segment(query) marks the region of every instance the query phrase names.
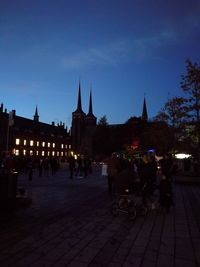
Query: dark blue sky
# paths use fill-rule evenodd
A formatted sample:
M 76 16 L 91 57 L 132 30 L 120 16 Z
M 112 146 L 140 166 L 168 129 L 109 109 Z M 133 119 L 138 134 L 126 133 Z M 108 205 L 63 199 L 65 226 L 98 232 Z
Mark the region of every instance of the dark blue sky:
M 109 123 L 124 123 L 129 117 L 141 115 L 144 93 L 146 97 L 149 118 L 154 117 L 169 97 L 182 94 L 180 87 L 181 75 L 185 73 L 185 60 L 189 58 L 193 61 L 200 62 L 200 0 L 120 0 L 70 0 L 0 0 L 0 88 L 1 96 L 0 101 L 4 103 L 8 110 L 16 109 L 17 115 L 32 118 L 37 104 L 40 117 L 40 121 L 49 123 L 62 121 L 71 126 L 71 113 L 76 109 L 79 78 L 81 82 L 82 102 L 83 110 L 88 113 L 89 95 L 91 87 L 93 96 L 93 113 L 99 118 L 106 114 Z

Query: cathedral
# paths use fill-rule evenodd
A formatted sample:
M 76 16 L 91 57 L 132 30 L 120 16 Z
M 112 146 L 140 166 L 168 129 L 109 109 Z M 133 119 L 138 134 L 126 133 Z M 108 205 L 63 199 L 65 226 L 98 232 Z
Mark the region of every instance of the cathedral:
M 81 89 L 80 82 L 78 89 L 77 108 L 72 114 L 71 130 L 69 131 L 65 128 L 64 123 L 60 122 L 57 126 L 53 121 L 51 124 L 40 122 L 38 110 L 37 106 L 32 120 L 17 115 L 15 109 L 8 113 L 2 103 L 0 107 L 0 152 L 4 152 L 8 151 L 17 156 L 53 157 L 63 158 L 64 159 L 68 157 L 72 151 L 77 154 L 84 154 L 93 157 L 95 153 L 94 148 L 94 139 L 97 134 L 99 127 L 97 124 L 97 119 L 93 113 L 92 92 L 90 91 L 88 110 L 87 114 L 82 110 Z M 120 132 L 125 124 L 116 125 L 108 125 L 110 133 L 110 138 L 114 141 L 116 134 L 120 139 Z M 143 109 L 141 120 L 144 121 L 148 121 L 146 102 L 144 98 Z
M 80 82 L 79 84 L 78 95 L 77 108 L 72 114 L 72 122 L 71 129 L 72 145 L 73 149 L 78 153 L 83 154 L 93 155 L 93 147 L 92 143 L 94 134 L 96 129 L 97 122 L 97 118 L 95 117 L 93 113 L 92 98 L 92 93 L 90 90 L 89 107 L 88 112 L 87 114 L 83 112 L 82 107 L 81 95 L 81 91 Z
M 116 149 L 122 149 L 125 143 L 127 143 L 132 146 L 137 143 L 139 144 L 138 140 L 140 139 L 141 130 L 144 125 L 148 120 L 148 116 L 146 102 L 145 97 L 143 104 L 142 114 L 140 118 L 135 118 L 130 121 L 135 123 L 128 123 L 111 125 L 107 124 L 107 135 L 101 126 L 102 125 L 97 124 L 97 119 L 93 113 L 92 97 L 92 93 L 90 92 L 88 113 L 87 114 L 82 110 L 81 89 L 80 83 L 79 81 L 78 95 L 77 106 L 76 110 L 72 113 L 71 136 L 72 146 L 75 152 L 79 154 L 85 154 L 90 156 L 95 157 L 104 150 L 103 153 L 108 154 Z

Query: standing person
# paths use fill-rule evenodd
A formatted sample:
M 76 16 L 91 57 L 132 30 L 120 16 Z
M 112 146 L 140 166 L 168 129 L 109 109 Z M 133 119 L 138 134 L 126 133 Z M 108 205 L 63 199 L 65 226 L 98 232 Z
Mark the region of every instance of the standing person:
M 140 162 L 138 166 L 138 173 L 140 180 L 141 189 L 142 193 L 143 203 L 146 207 L 147 204 L 147 200 L 149 197 L 151 193 L 150 189 L 151 187 L 151 170 L 151 166 L 149 162 L 149 158 L 148 155 L 144 154 L 141 161 Z
M 82 177 L 83 163 L 82 156 L 78 156 L 77 160 L 76 161 L 77 166 L 76 171 L 76 176 L 79 176 L 79 178 L 83 178 Z
M 85 157 L 84 155 L 83 162 L 83 167 L 84 177 L 87 177 L 89 171 L 90 165 L 91 167 L 91 162 L 89 157 L 86 155 Z
M 73 156 L 74 155 L 70 155 L 68 159 L 69 167 L 70 175 L 70 179 L 74 179 L 73 178 L 75 167 L 75 160 Z
M 110 196 L 113 196 L 114 191 L 113 182 L 115 178 L 115 177 L 119 172 L 121 170 L 121 166 L 119 157 L 117 157 L 116 153 L 113 153 L 111 157 L 105 161 L 107 165 L 107 171 L 108 187 L 108 192 Z
M 151 194 L 153 194 L 155 190 L 157 181 L 157 163 L 155 157 L 156 156 L 154 156 L 150 154 L 149 156 L 148 154 L 149 168 L 149 187 L 150 187 L 149 189 Z
M 39 159 L 39 167 L 38 165 L 39 173 L 40 178 L 41 177 L 43 173 L 43 159 Z
M 31 156 L 28 160 L 27 164 L 28 176 L 29 181 L 32 181 L 33 175 L 34 161 L 34 160 Z
M 163 174 L 159 185 L 159 190 L 160 194 L 159 201 L 161 207 L 164 212 L 169 212 L 170 208 L 173 204 L 172 191 L 171 181 L 164 175 Z
M 159 187 L 160 193 L 160 202 L 161 206 L 165 208 L 167 212 L 169 211 L 170 207 L 170 206 L 174 204 L 173 199 L 172 184 L 173 166 L 173 160 L 171 154 L 165 154 L 162 160 L 160 160 L 161 168 L 161 179 Z

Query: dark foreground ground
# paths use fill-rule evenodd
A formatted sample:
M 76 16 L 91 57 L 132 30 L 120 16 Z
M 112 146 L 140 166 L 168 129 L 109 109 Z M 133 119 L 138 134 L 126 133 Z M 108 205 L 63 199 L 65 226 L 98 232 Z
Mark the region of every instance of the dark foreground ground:
M 169 214 L 159 213 L 154 209 L 145 217 L 139 217 L 132 223 L 124 213 L 114 218 L 110 213 L 111 200 L 107 193 L 107 182 L 97 168 L 88 178 L 69 180 L 67 171 L 63 169 L 54 176 L 39 177 L 35 175 L 30 183 L 26 176 L 19 175 L 18 185 L 26 188 L 28 194 L 32 199 L 32 205 L 27 208 L 19 209 L 7 219 L 1 219 L 0 226 L 0 267 L 35 267 L 54 266 L 58 267 L 69 266 L 79 267 L 86 266 L 111 266 L 116 267 L 120 266 L 147 267 L 195 267 L 200 266 L 200 183 L 183 183 L 179 177 L 179 183 L 174 183 L 173 187 L 175 203 Z

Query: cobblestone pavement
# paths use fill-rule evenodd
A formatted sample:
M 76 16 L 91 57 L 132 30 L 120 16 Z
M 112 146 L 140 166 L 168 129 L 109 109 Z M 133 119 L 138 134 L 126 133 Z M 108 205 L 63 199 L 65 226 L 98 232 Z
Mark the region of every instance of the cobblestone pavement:
M 31 207 L 17 210 L 13 215 L 0 223 L 0 267 L 47 267 L 51 266 L 62 267 L 67 266 L 74 267 L 117 266 L 150 267 L 195 267 L 200 266 L 200 185 L 173 184 L 175 205 L 168 214 L 160 213 L 153 209 L 146 217 L 137 217 L 134 222 L 130 221 L 124 213 L 114 218 L 110 213 L 111 201 L 107 192 L 107 180 L 99 174 L 98 169 L 86 178 L 69 180 L 67 171 L 61 170 L 54 176 L 39 177 L 35 175 L 30 183 L 26 176 L 19 176 L 18 185 L 26 188 L 33 202 Z

